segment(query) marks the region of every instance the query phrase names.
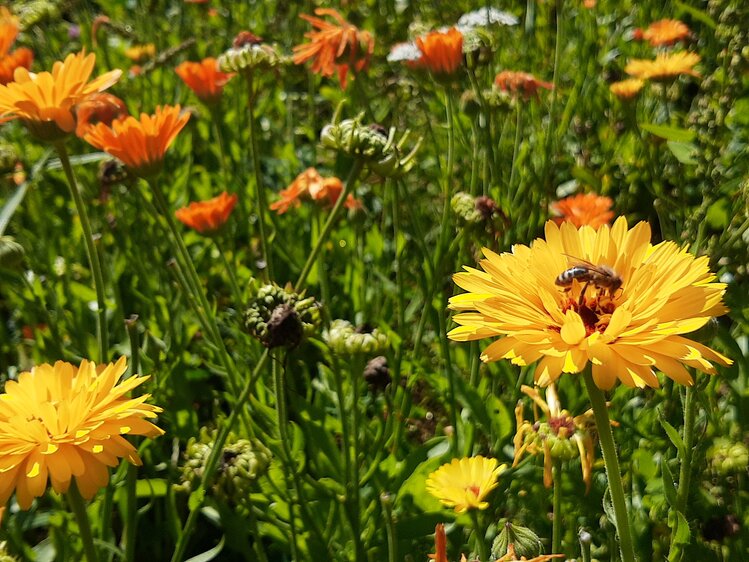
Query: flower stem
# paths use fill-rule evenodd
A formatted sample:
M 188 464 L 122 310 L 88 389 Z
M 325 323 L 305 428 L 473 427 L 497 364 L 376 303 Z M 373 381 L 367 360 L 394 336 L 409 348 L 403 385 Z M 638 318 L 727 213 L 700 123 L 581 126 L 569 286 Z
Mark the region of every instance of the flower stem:
M 82 199 L 64 142 L 59 142 L 55 146 L 67 179 L 68 186 L 79 216 L 84 234 L 84 245 L 88 261 L 92 272 L 97 302 L 97 333 L 100 361 L 104 363 L 108 360 L 108 337 L 107 314 L 104 289 L 104 280 L 100 261 L 93 237 L 93 233 L 88 215 L 87 208 Z
M 562 508 L 561 504 L 562 494 L 562 477 L 561 462 L 555 459 L 553 466 L 553 510 L 552 533 L 552 554 L 562 552 Z
M 360 159 L 356 159 L 350 171 L 342 192 L 331 211 L 315 244 L 294 286 L 298 291 L 304 284 L 310 272 L 323 245 L 327 240 L 337 217 L 346 199 L 351 192 L 356 181 L 363 168 L 363 163 Z
M 589 367 L 584 374 L 585 385 L 592 405 L 605 465 L 607 477 L 616 523 L 622 562 L 635 562 L 634 550 L 621 475 L 612 431 L 605 398 L 603 391 L 595 384 Z
M 219 253 L 220 257 L 229 277 L 230 285 L 234 300 L 234 305 L 240 308 L 243 304 L 242 293 L 235 274 L 233 265 L 227 257 L 218 239 L 219 238 L 214 238 L 214 242 Z
M 69 489 L 66 495 L 70 506 L 77 522 L 87 562 L 98 562 L 98 558 L 92 535 L 91 527 L 87 512 L 85 503 L 77 486 L 77 481 L 72 479 Z
M 475 509 L 471 509 L 469 512 L 474 530 L 474 534 L 476 539 L 480 562 L 488 562 L 489 558 L 489 551 L 486 542 L 485 533 L 479 522 L 479 517 L 478 513 Z
M 696 410 L 696 404 L 694 400 L 693 390 L 690 386 L 685 389 L 684 410 L 684 419 L 683 438 L 685 455 L 680 464 L 680 471 L 676 503 L 676 509 L 686 517 L 687 500 L 689 495 L 691 474 L 691 465 L 694 442 L 694 429 Z

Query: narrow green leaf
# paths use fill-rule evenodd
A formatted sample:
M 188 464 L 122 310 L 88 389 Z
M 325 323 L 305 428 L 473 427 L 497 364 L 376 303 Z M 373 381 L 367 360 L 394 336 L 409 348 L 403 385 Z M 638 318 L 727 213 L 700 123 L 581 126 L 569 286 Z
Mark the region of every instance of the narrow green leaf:
M 190 494 L 188 501 L 188 506 L 191 511 L 198 509 L 203 503 L 205 495 L 205 489 L 201 486 Z
M 668 503 L 672 508 L 676 505 L 677 498 L 677 494 L 674 482 L 674 478 L 669 466 L 668 465 L 668 459 L 664 458 L 661 458 L 661 467 L 663 486 L 665 496 Z
M 610 489 L 607 485 L 607 487 L 604 494 L 602 503 L 604 511 L 609 521 L 614 527 L 618 532 L 618 526 L 613 504 L 611 497 Z
M 184 562 L 208 562 L 215 559 L 220 553 L 223 549 L 225 541 L 225 537 L 223 535 L 219 543 L 215 547 L 195 556 L 188 559 Z
M 675 4 L 677 8 L 676 15 L 681 16 L 682 13 L 687 13 L 695 19 L 703 23 L 712 29 L 717 28 L 716 22 L 705 12 L 678 0 L 675 0 Z
M 665 419 L 661 410 L 659 408 L 658 413 L 658 418 L 661 425 L 672 443 L 677 449 L 680 460 L 686 457 L 686 449 L 683 441 L 677 430 L 667 421 Z
M 686 165 L 695 165 L 699 162 L 693 157 L 698 153 L 698 148 L 690 142 L 683 142 L 670 140 L 666 142 L 668 147 L 679 162 Z
M 690 142 L 695 138 L 696 134 L 693 132 L 686 129 L 675 127 L 650 123 L 640 123 L 639 126 L 642 130 L 646 131 L 656 136 L 670 141 L 685 142 Z

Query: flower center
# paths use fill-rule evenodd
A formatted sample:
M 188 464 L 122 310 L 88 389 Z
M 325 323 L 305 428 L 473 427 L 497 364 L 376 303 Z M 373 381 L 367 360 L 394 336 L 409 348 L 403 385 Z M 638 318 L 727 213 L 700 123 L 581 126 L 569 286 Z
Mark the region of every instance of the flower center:
M 555 435 L 562 437 L 567 437 L 571 435 L 575 432 L 575 427 L 573 418 L 568 415 L 561 415 L 557 417 L 550 417 L 548 423 Z
M 577 298 L 568 297 L 562 304 L 562 313 L 570 309 L 576 312 L 582 320 L 586 330 L 586 337 L 596 332 L 604 332 L 609 324 L 611 316 L 616 308 L 616 305 L 612 297 L 607 291 L 596 288 L 589 285 L 585 294 L 581 295 Z
M 479 497 L 480 491 L 480 487 L 476 485 L 471 485 L 466 488 L 466 491 L 471 493 L 472 494 L 477 498 Z

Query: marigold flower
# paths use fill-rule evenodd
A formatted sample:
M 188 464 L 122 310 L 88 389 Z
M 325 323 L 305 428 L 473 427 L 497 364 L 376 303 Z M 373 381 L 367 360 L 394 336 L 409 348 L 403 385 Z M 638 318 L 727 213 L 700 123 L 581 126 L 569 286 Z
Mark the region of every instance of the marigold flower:
M 649 224 L 642 222 L 629 229 L 625 218 L 619 217 L 611 228 L 604 224 L 597 231 L 589 226 L 577 227 L 567 222 L 557 226 L 552 220 L 545 223 L 546 240 L 538 239 L 531 246 L 515 245 L 511 253 L 496 254 L 485 247 L 481 271 L 471 268 L 454 276 L 456 284 L 470 292 L 450 298 L 450 307 L 459 312 L 452 318 L 460 325 L 447 335 L 453 340 L 468 341 L 495 336 L 503 336 L 485 349 L 481 357 L 484 362 L 507 359 L 519 366 L 539 361 L 535 371 L 535 381 L 543 387 L 554 381 L 563 373 L 580 373 L 590 361 L 594 381 L 601 389 L 610 389 L 618 380 L 631 387 L 660 386 L 654 368 L 680 384 L 692 385 L 693 381 L 685 365 L 709 374 L 717 372 L 712 362 L 730 366 L 731 360 L 703 345 L 682 336 L 700 328 L 713 317 L 728 312 L 722 303 L 725 284 L 714 282 L 707 257 L 695 257 L 670 240 L 651 246 Z M 561 273 L 575 269 L 569 286 L 557 285 Z M 621 285 L 615 292 L 607 289 L 602 281 L 612 281 L 612 274 Z M 582 277 L 592 267 L 597 274 Z
M 136 63 L 142 63 L 154 57 L 156 53 L 156 46 L 152 43 L 132 46 L 125 50 L 125 56 L 129 59 Z
M 449 75 L 454 73 L 463 62 L 463 35 L 457 28 L 453 27 L 446 31 L 433 31 L 416 39 L 416 45 L 421 53 L 421 57 L 412 64 L 416 67 L 426 68 L 433 73 L 439 75 Z
M 630 61 L 625 68 L 625 72 L 630 75 L 643 80 L 647 79 L 669 81 L 683 74 L 700 77 L 700 74 L 692 68 L 702 59 L 698 54 L 684 51 L 671 53 L 662 53 L 657 55 L 655 60 L 649 60 L 635 59 Z
M 182 63 L 175 68 L 175 71 L 183 81 L 196 95 L 200 100 L 208 104 L 214 104 L 219 101 L 224 87 L 235 74 L 225 73 L 218 70 L 217 62 L 216 58 L 208 57 L 199 62 L 191 62 L 187 61 Z
M 677 42 L 685 39 L 689 37 L 691 32 L 688 26 L 679 20 L 669 19 L 663 19 L 652 23 L 644 30 L 640 30 L 636 35 L 637 39 L 645 40 L 649 42 L 651 46 L 655 47 L 672 45 Z
M 85 140 L 95 147 L 106 152 L 122 161 L 136 176 L 147 177 L 157 174 L 161 169 L 166 151 L 189 119 L 189 113 L 180 114 L 181 107 L 177 106 L 157 106 L 154 116 L 142 113 L 139 120 L 132 116 L 116 120 L 109 126 L 103 123 L 99 123 L 91 127 L 84 136 Z
M 478 456 L 459 459 L 454 459 L 449 463 L 443 465 L 428 476 L 426 483 L 426 490 L 448 507 L 454 507 L 456 513 L 463 513 L 470 509 L 486 509 L 489 504 L 484 500 L 488 493 L 497 487 L 499 474 L 505 470 L 505 465 L 498 466 L 497 459 Z
M 532 97 L 538 98 L 538 91 L 540 88 L 553 89 L 553 84 L 549 82 L 540 81 L 531 74 L 523 72 L 513 71 L 503 71 L 495 76 L 495 85 L 502 91 L 511 93 L 514 96 L 522 95 L 523 99 L 527 100 Z
M 95 93 L 88 96 L 75 107 L 76 121 L 77 119 L 76 135 L 82 138 L 87 131 L 94 125 L 98 123 L 103 123 L 109 126 L 114 120 L 128 116 L 128 111 L 126 105 L 120 98 L 108 93 Z
M 301 13 L 300 17 L 311 23 L 317 31 L 311 31 L 305 34 L 306 38 L 311 39 L 309 43 L 302 44 L 294 47 L 293 63 L 301 64 L 313 58 L 311 71 L 330 78 L 337 71 L 341 88 L 346 88 L 348 71 L 353 70 L 359 72 L 366 68 L 374 50 L 375 41 L 373 36 L 367 31 L 362 31 L 348 22 L 335 9 L 317 8 L 314 13 L 321 16 L 330 16 L 336 21 L 337 25 L 316 17 Z
M 344 187 L 340 179 L 336 177 L 323 178 L 315 168 L 311 167 L 298 175 L 290 185 L 279 193 L 280 199 L 268 207 L 280 214 L 287 212 L 292 207 L 299 207 L 303 199 L 310 199 L 317 202 L 331 205 L 335 204 L 343 191 Z M 343 205 L 349 209 L 359 208 L 362 204 L 349 194 Z
M 624 100 L 628 100 L 634 98 L 642 89 L 645 83 L 643 80 L 636 78 L 632 78 L 612 83 L 609 87 L 611 92 L 618 98 Z
M 21 119 L 30 131 L 42 140 L 57 141 L 76 128 L 74 112 L 75 105 L 92 93 L 100 92 L 108 88 L 118 80 L 121 74 L 121 70 L 113 70 L 89 82 L 88 80 L 95 64 L 95 54 L 80 53 L 68 55 L 64 61 L 58 61 L 54 63 L 52 72 L 29 73 L 27 69 L 20 67 L 15 69 L 13 82 L 6 85 L 0 85 L 0 121 L 17 118 Z
M 33 52 L 27 48 L 19 48 L 11 53 L 10 49 L 15 41 L 19 30 L 19 19 L 15 16 L 4 6 L 0 6 L 0 85 L 4 85 L 12 81 L 15 69 L 20 67 L 29 69 L 33 60 Z
M 238 200 L 238 196 L 235 194 L 230 195 L 224 191 L 218 196 L 206 201 L 196 202 L 189 203 L 189 206 L 178 209 L 175 213 L 176 218 L 184 224 L 202 234 L 209 234 L 217 231 L 226 223 Z
M 551 203 L 551 207 L 552 211 L 560 216 L 554 219 L 557 224 L 567 221 L 572 223 L 577 227 L 588 225 L 596 229 L 602 225 L 610 223 L 614 216 L 614 212 L 610 210 L 613 204 L 612 198 L 602 196 L 592 193 L 586 194 L 579 194 Z
M 73 476 L 84 499 L 91 499 L 99 489 L 107 485 L 109 477 L 107 467 L 116 467 L 121 457 L 136 465 L 143 464 L 135 448 L 123 435 L 161 436 L 164 432 L 145 419 L 154 419 L 161 408 L 144 403 L 151 396 L 147 394 L 131 399 L 124 395 L 149 378 L 133 375 L 118 384 L 127 367 L 124 357 L 114 363 L 100 365 L 84 360 L 79 367 L 58 360 L 54 365 L 43 364 L 19 375 L 18 381 L 8 381 L 0 399 L 0 505 L 4 505 L 15 489 L 17 502 L 22 509 L 29 509 L 33 499 L 45 493 L 48 477 L 54 490 L 60 493 L 67 492 Z

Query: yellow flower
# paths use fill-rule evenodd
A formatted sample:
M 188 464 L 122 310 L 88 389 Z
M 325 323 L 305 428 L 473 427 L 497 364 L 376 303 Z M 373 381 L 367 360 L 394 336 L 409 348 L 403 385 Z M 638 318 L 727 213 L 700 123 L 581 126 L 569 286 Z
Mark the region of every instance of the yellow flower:
M 156 53 L 156 46 L 152 43 L 132 46 L 125 50 L 125 56 L 134 62 L 141 63 L 146 61 L 154 57 Z
M 635 78 L 625 80 L 612 83 L 609 87 L 611 93 L 620 99 L 626 100 L 634 98 L 641 90 L 645 83 L 642 79 Z
M 506 467 L 505 465 L 497 466 L 497 460 L 493 458 L 486 458 L 482 456 L 454 459 L 449 463 L 443 465 L 428 476 L 426 483 L 426 490 L 448 507 L 454 507 L 456 513 L 463 513 L 470 509 L 486 509 L 489 504 L 484 499 L 490 491 L 496 488 L 498 476 Z
M 700 74 L 692 68 L 701 60 L 699 54 L 684 51 L 671 53 L 662 53 L 657 55 L 655 60 L 649 60 L 635 59 L 630 61 L 625 68 L 625 72 L 634 77 L 644 80 L 669 80 L 684 74 L 700 77 Z
M 117 466 L 121 457 L 136 465 L 142 464 L 134 446 L 125 439 L 123 435 L 142 435 L 155 438 L 165 432 L 143 418 L 154 418 L 161 409 L 145 403 L 148 394 L 131 399 L 123 396 L 149 378 L 134 375 L 117 385 L 127 368 L 124 356 L 116 363 L 98 366 L 84 359 L 79 368 L 69 363 L 59 361 L 53 365 L 45 364 L 20 374 L 17 381 L 8 381 L 0 398 L 0 505 L 4 505 L 15 489 L 17 502 L 22 509 L 29 509 L 34 498 L 44 494 L 49 479 L 53 488 L 59 493 L 67 492 L 72 476 L 84 498 L 91 499 L 99 489 L 108 484 L 109 474 L 107 468 Z
M 651 46 L 655 47 L 672 45 L 677 42 L 689 38 L 691 33 L 689 27 L 679 20 L 667 19 L 663 19 L 652 23 L 645 31 L 639 30 L 636 34 L 636 38 L 640 38 L 649 42 Z
M 450 307 L 459 312 L 453 318 L 459 326 L 447 334 L 452 340 L 467 341 L 503 335 L 485 349 L 481 357 L 484 362 L 508 359 L 518 366 L 537 362 L 534 380 L 543 387 L 554 381 L 563 373 L 579 373 L 591 362 L 593 377 L 598 387 L 609 390 L 618 380 L 631 387 L 659 386 L 654 368 L 681 384 L 692 385 L 693 381 L 685 365 L 709 374 L 717 372 L 711 361 L 730 366 L 729 359 L 703 345 L 682 336 L 700 328 L 713 317 L 728 312 L 721 302 L 726 284 L 715 282 L 707 257 L 695 257 L 669 240 L 652 247 L 650 227 L 644 221 L 629 229 L 625 218 L 619 217 L 611 228 L 604 224 L 597 231 L 589 226 L 577 228 L 568 221 L 558 226 L 552 221 L 545 223 L 546 240 L 538 239 L 531 246 L 515 245 L 511 253 L 497 254 L 485 248 L 481 271 L 471 268 L 454 276 L 455 283 L 470 292 L 450 298 Z M 614 291 L 605 288 L 606 270 L 620 279 L 622 284 Z M 557 284 L 562 272 L 575 273 L 567 287 Z M 592 268 L 599 273 L 585 277 L 574 277 Z
M 43 140 L 56 141 L 75 130 L 76 124 L 74 111 L 76 104 L 91 94 L 105 90 L 117 81 L 121 74 L 121 70 L 113 70 L 89 82 L 95 63 L 95 54 L 80 53 L 68 55 L 64 61 L 58 61 L 54 63 L 52 72 L 30 73 L 26 68 L 20 67 L 15 69 L 13 82 L 6 85 L 0 85 L 0 121 L 16 118 L 21 119 L 31 132 Z

